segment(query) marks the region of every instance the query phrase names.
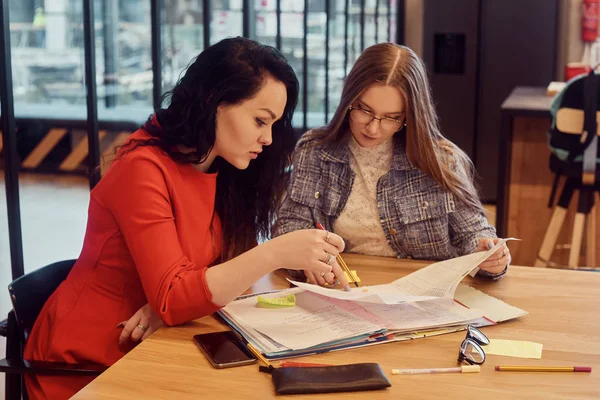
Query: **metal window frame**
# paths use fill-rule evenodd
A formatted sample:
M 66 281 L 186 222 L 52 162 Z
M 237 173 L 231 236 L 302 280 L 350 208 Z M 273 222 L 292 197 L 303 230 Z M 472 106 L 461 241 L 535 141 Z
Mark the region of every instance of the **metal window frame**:
M 0 0 L 0 22 L 1 26 L 0 33 L 0 94 L 3 140 L 5 185 L 8 217 L 9 240 L 11 260 L 11 271 L 13 280 L 24 274 L 24 268 L 21 225 L 19 187 L 18 175 L 20 167 L 19 158 L 17 152 L 17 142 L 14 109 L 10 38 L 8 0 Z
M 162 88 L 162 59 L 161 57 L 162 51 L 161 20 L 162 0 L 151 0 L 151 55 L 152 61 L 153 83 L 152 97 L 153 99 L 153 107 L 155 111 L 159 110 L 161 108 Z
M 87 110 L 88 159 L 89 170 L 88 171 L 90 189 L 93 189 L 100 179 L 100 171 L 99 130 L 97 100 L 95 46 L 94 11 L 93 0 L 83 0 L 84 49 L 85 71 L 85 79 Z

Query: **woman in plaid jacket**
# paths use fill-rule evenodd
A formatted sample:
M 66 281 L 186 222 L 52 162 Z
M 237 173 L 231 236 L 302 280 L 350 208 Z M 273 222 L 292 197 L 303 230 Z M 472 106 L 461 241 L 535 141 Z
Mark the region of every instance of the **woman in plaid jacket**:
M 498 241 L 494 228 L 488 223 L 473 182 L 474 168 L 468 156 L 441 133 L 424 64 L 410 48 L 390 43 L 380 43 L 367 48 L 358 59 L 345 80 L 340 103 L 330 123 L 324 127 L 307 132 L 299 141 L 294 154 L 293 167 L 285 198 L 278 211 L 273 236 L 311 227 L 320 222 L 328 230 L 344 238 L 347 252 L 403 258 L 438 260 L 455 257 L 487 249 Z M 505 274 L 511 259 L 509 249 L 505 245 L 480 266 L 479 275 L 497 279 Z M 309 282 L 332 285 L 336 277 L 331 273 L 321 276 L 304 271 Z

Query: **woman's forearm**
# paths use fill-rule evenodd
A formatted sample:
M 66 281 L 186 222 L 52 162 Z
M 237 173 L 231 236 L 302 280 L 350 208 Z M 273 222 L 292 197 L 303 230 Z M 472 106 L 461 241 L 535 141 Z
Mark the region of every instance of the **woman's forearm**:
M 276 258 L 270 248 L 271 244 L 266 242 L 240 255 L 229 261 L 214 266 L 208 269 L 205 274 L 207 285 L 212 295 L 212 302 L 218 305 L 225 306 L 245 291 L 263 276 L 273 271 L 278 268 L 275 261 Z

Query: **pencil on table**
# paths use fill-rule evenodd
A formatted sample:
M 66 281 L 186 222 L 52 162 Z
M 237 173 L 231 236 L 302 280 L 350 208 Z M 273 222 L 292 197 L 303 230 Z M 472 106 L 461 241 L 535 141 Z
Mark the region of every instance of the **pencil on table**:
M 263 356 L 259 350 L 255 348 L 252 344 L 248 342 L 246 345 L 249 350 L 253 353 L 258 360 L 264 363 L 266 367 L 270 370 L 274 369 L 273 368 L 272 364 Z
M 499 371 L 526 372 L 591 372 L 593 368 L 585 366 L 496 366 L 494 370 Z

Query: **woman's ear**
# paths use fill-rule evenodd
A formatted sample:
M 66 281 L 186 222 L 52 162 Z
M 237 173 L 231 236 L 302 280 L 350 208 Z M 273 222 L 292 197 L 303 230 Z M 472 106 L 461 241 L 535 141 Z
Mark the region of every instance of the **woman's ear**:
M 219 115 L 223 113 L 225 106 L 223 104 L 219 104 L 216 108 L 215 117 L 215 124 L 219 116 Z

